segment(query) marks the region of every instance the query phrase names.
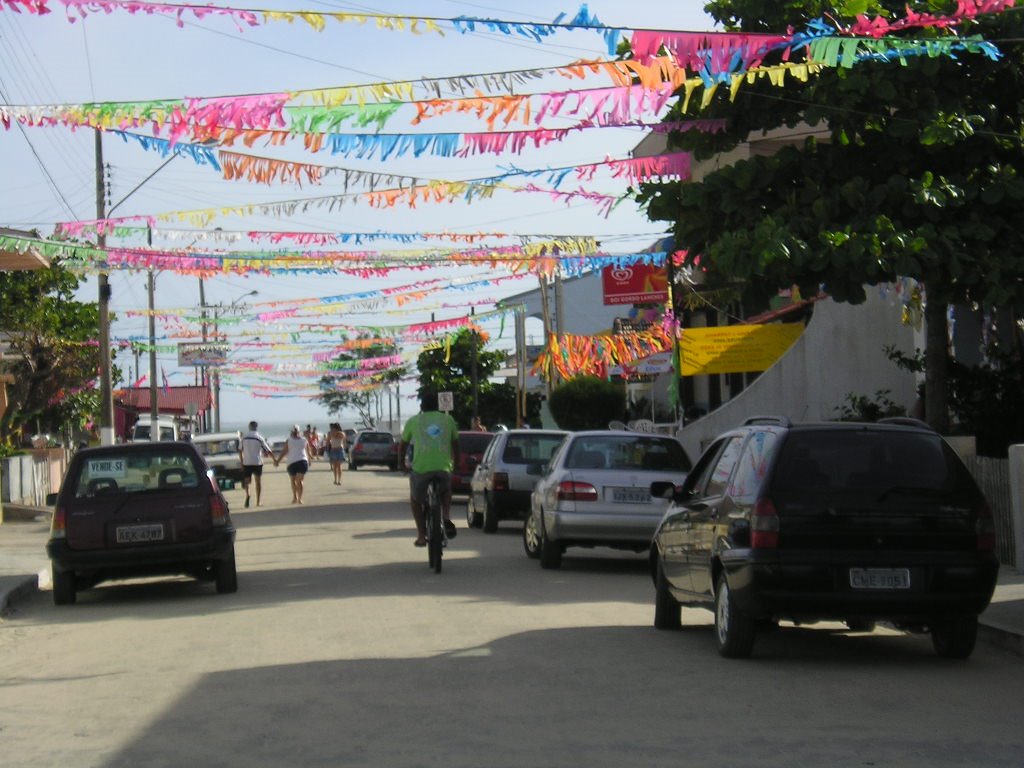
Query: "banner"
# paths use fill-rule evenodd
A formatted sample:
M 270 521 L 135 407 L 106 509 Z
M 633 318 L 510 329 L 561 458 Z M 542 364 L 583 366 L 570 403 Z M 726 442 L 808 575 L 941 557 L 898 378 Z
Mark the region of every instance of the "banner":
M 680 376 L 764 371 L 773 365 L 792 345 L 805 329 L 802 323 L 763 325 L 741 325 L 705 328 L 685 328 L 680 335 Z
M 653 303 L 664 304 L 668 298 L 666 270 L 664 266 L 638 263 L 637 264 L 605 267 L 602 271 L 604 305 Z

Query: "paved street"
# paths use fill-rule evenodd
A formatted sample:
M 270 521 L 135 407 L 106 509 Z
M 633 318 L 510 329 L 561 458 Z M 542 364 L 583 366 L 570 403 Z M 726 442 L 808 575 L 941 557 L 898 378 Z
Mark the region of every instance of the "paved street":
M 724 661 L 714 652 L 710 612 L 685 612 L 682 633 L 652 630 L 653 590 L 641 556 L 571 551 L 561 572 L 547 572 L 523 555 L 519 526 L 505 523 L 495 537 L 466 529 L 461 507 L 453 515 L 461 528 L 439 576 L 427 569 L 425 550 L 414 548 L 403 475 L 370 469 L 345 473 L 342 489 L 334 487 L 325 463 L 308 475 L 306 505 L 292 506 L 284 469 L 268 469 L 263 507 L 243 509 L 241 490 L 227 491 L 237 527 L 240 591 L 218 596 L 212 586 L 183 579 L 109 584 L 80 594 L 78 605 L 56 609 L 45 591 L 24 600 L 0 626 L 0 766 L 268 766 L 802 766 L 1020 766 L 1024 747 L 1019 718 L 1024 669 L 1018 657 L 981 645 L 968 663 L 945 663 L 933 655 L 929 640 L 879 631 L 869 636 L 787 627 L 759 641 L 753 661 Z

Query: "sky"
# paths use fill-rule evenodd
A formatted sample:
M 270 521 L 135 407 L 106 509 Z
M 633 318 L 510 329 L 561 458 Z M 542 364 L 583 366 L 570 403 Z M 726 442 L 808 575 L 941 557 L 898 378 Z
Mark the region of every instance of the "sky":
M 594 31 L 561 31 L 541 42 L 489 31 L 462 34 L 443 23 L 444 36 L 329 21 L 321 32 L 301 23 L 278 22 L 240 29 L 228 18 L 183 16 L 181 27 L 164 14 L 95 13 L 71 23 L 57 0 L 50 0 L 54 12 L 44 17 L 0 9 L 0 101 L 11 106 L 245 95 L 545 68 L 608 55 L 603 39 Z M 337 338 L 300 331 L 294 321 L 259 321 L 256 315 L 273 311 L 282 302 L 320 299 L 441 279 L 461 285 L 502 277 L 501 282 L 432 294 L 418 301 L 377 303 L 326 317 L 355 326 L 397 325 L 466 316 L 471 301 L 479 314 L 492 302 L 537 287 L 536 277 L 509 278 L 508 274 L 478 267 L 454 266 L 423 271 L 397 270 L 381 276 L 220 274 L 202 281 L 206 303 L 234 308 L 217 312 L 232 321 L 221 325 L 233 347 L 228 360 L 274 363 L 272 377 L 225 371 L 221 393 L 222 423 L 249 419 L 327 423 L 326 409 L 309 399 L 317 381 L 306 374 L 312 354 L 329 350 Z M 596 236 L 608 253 L 632 253 L 650 246 L 664 229 L 627 201 L 606 217 L 591 202 L 558 202 L 547 195 L 498 191 L 490 199 L 378 209 L 363 204 L 295 211 L 290 216 L 223 216 L 200 228 L 189 222 L 163 225 L 163 229 L 192 230 L 154 238 L 155 248 L 213 247 L 213 229 L 330 232 L 503 232 L 520 236 L 540 233 Z M 0 133 L 0 162 L 6 180 L 0 189 L 0 225 L 52 235 L 56 223 L 96 218 L 94 138 L 91 129 L 16 126 Z M 339 174 L 328 175 L 320 186 L 231 181 L 181 155 L 172 161 L 108 134 L 103 141 L 104 162 L 109 165 L 109 215 L 131 216 L 289 200 L 340 193 Z M 559 168 L 622 158 L 644 137 L 642 128 L 581 131 L 563 141 L 516 155 L 477 155 L 463 159 L 407 155 L 382 161 L 305 153 L 294 147 L 235 146 L 236 151 L 377 173 L 453 180 L 489 177 L 512 169 Z M 531 0 L 495 4 L 439 0 L 366 5 L 305 0 L 246 2 L 232 6 L 264 10 L 370 13 L 442 18 L 469 16 L 527 22 L 550 22 L 559 14 L 575 15 L 580 6 Z M 595 0 L 587 4 L 590 14 L 609 26 L 679 30 L 712 29 L 700 2 Z M 147 336 L 147 317 L 131 314 L 147 307 L 146 272 L 117 270 L 110 275 L 113 341 Z M 163 270 L 156 275 L 155 307 L 167 317 L 197 316 L 201 289 L 197 278 Z M 412 127 L 409 111 L 398 113 L 384 130 L 418 132 L 482 131 L 484 123 L 467 117 L 442 116 Z M 195 370 L 178 366 L 174 353 L 160 352 L 156 371 L 172 385 L 194 383 Z M 494 349 L 513 349 L 511 316 L 502 330 L 499 318 L 481 321 Z M 126 375 L 115 387 L 149 374 L 146 354 L 137 372 L 131 354 L 120 353 L 116 361 Z M 597 173 L 586 189 L 619 194 L 626 183 Z M 156 332 L 158 344 L 173 344 L 183 324 L 159 321 Z M 566 90 L 565 80 L 548 78 L 522 91 Z M 414 412 L 415 381 L 402 387 L 404 414 Z M 88 275 L 78 296 L 84 301 L 96 300 L 96 277 Z M 546 119 L 543 127 L 568 127 L 572 120 Z M 385 242 L 365 247 L 392 250 L 401 246 Z M 595 77 L 586 87 L 608 86 L 610 82 Z M 273 347 L 259 346 L 268 339 L 288 339 Z M 144 247 L 143 240 L 107 243 Z M 539 324 L 527 328 L 538 344 Z

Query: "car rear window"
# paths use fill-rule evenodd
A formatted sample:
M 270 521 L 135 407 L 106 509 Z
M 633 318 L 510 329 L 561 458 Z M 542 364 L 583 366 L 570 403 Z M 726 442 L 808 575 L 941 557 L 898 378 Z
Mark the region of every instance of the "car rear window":
M 581 437 L 573 441 L 566 459 L 566 466 L 571 469 L 664 470 L 687 472 L 692 467 L 681 445 L 675 440 L 644 435 L 630 436 L 614 435 Z
M 219 441 L 198 441 L 193 443 L 201 455 L 206 456 L 229 453 L 233 453 L 237 454 L 239 451 L 239 441 L 236 439 L 230 439 Z
M 359 437 L 359 442 L 366 443 L 389 443 L 393 442 L 393 436 L 388 433 L 362 433 Z
M 478 432 L 474 433 L 461 433 L 459 436 L 459 444 L 460 452 L 475 454 L 480 454 L 484 453 L 494 436 L 489 433 Z
M 107 453 L 96 456 L 83 456 L 76 481 L 74 494 L 76 498 L 91 498 L 104 495 L 145 492 L 160 489 L 170 489 L 199 486 L 200 480 L 200 471 L 189 456 L 180 452 L 126 452 L 122 453 Z
M 564 439 L 565 435 L 515 435 L 509 437 L 502 455 L 502 461 L 508 464 L 527 464 L 539 462 L 548 462 Z
M 950 490 L 963 480 L 966 470 L 940 436 L 925 433 L 873 430 L 822 430 L 803 432 L 791 432 L 781 449 L 773 487 L 779 490 L 790 490 L 813 487 L 840 488 L 852 491 L 883 491 L 897 488 L 930 491 Z

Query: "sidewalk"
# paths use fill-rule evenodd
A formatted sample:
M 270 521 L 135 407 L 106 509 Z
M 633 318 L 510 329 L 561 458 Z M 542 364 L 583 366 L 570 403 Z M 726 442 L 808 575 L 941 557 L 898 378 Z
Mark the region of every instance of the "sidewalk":
M 0 525 L 0 616 L 7 612 L 12 603 L 40 588 L 49 588 L 49 562 L 45 552 L 45 543 L 48 537 L 50 510 L 4 504 L 2 521 Z M 1002 566 L 992 604 L 980 618 L 979 640 L 991 644 L 1024 656 L 1024 575 L 1019 575 L 1007 566 Z

